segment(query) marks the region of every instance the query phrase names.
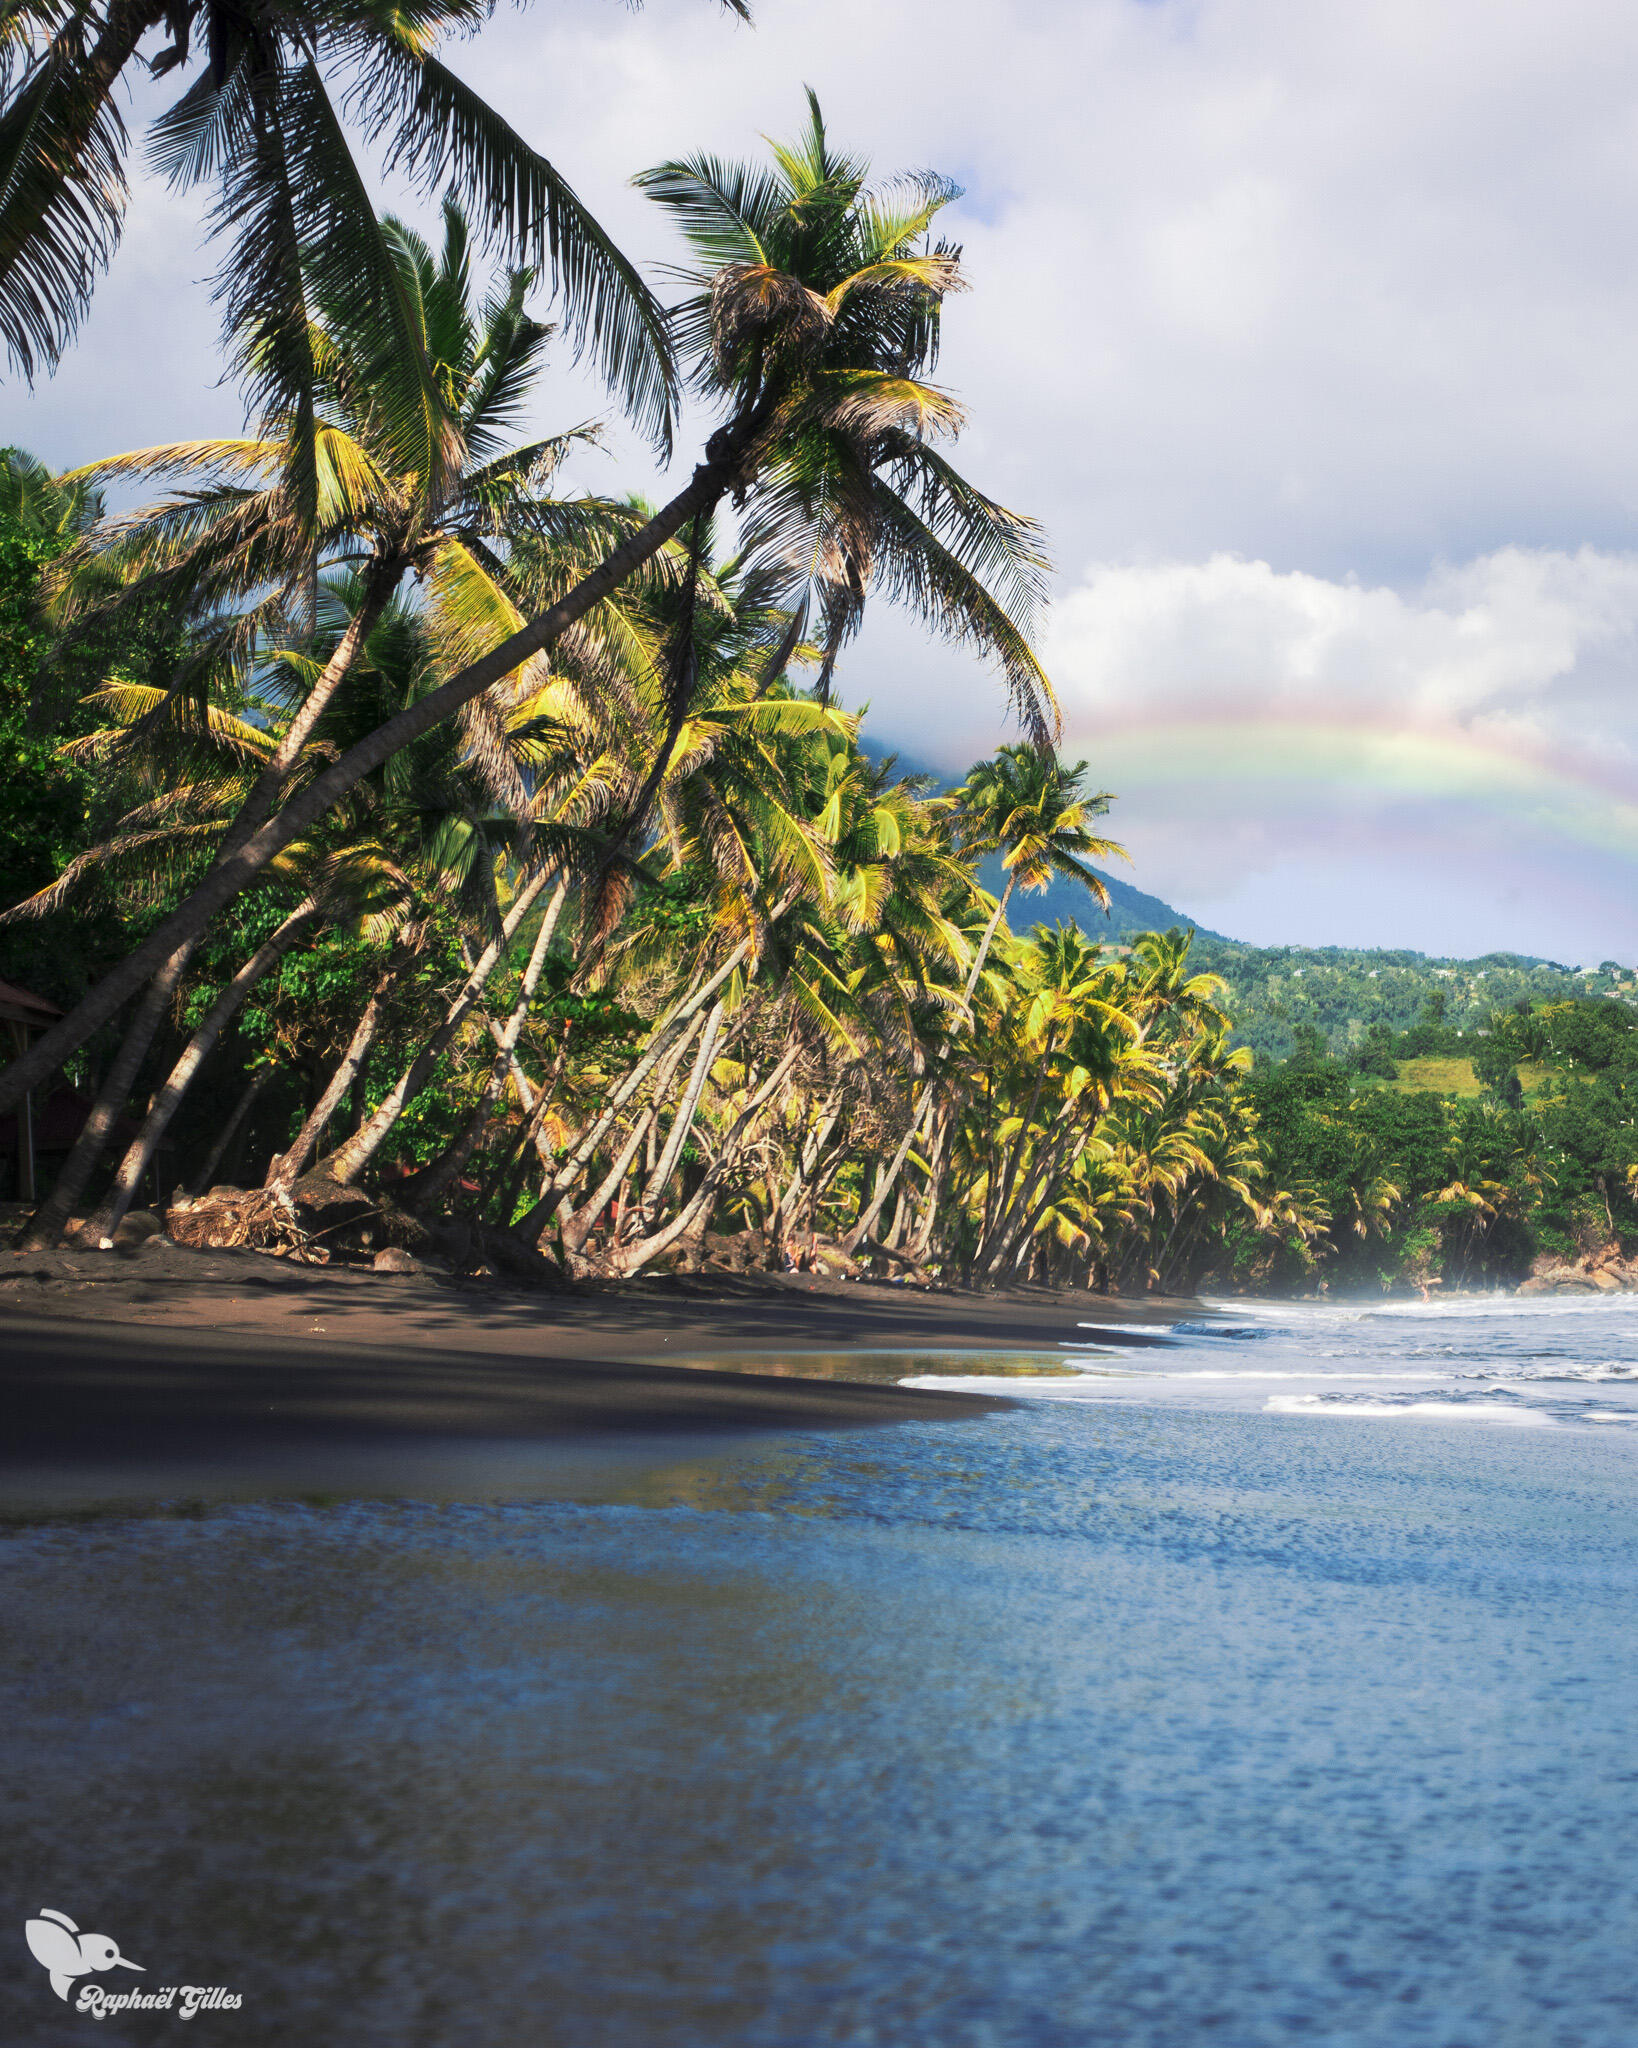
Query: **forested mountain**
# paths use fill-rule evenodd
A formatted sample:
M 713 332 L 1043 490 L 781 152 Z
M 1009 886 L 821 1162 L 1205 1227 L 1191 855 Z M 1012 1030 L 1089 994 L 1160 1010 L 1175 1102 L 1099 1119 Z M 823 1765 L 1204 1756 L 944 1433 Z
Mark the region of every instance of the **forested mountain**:
M 1224 936 L 1112 873 L 1102 874 L 1112 902 L 1105 914 L 1076 883 L 1056 877 L 1045 891 L 1015 901 L 1009 920 L 1021 932 L 1036 923 L 1075 923 L 1086 937 L 1118 945 L 1140 930 L 1194 929 L 1191 965 L 1222 975 L 1232 991 L 1225 1005 L 1236 1024 L 1235 1043 L 1251 1046 L 1261 1057 L 1284 1058 L 1295 1048 L 1299 1026 L 1319 1031 L 1328 1050 L 1341 1058 L 1355 1048 L 1374 1025 L 1402 1034 L 1418 1022 L 1430 995 L 1444 996 L 1444 1020 L 1453 1031 L 1469 1033 L 1484 1028 L 1492 1012 L 1526 1002 L 1560 1001 L 1577 996 L 1615 996 L 1638 1004 L 1638 975 L 1613 960 L 1585 969 L 1533 956 L 1498 952 L 1467 959 L 1429 956 L 1412 950 L 1290 946 L 1258 947 Z M 1000 861 L 991 861 L 982 872 L 986 887 L 1000 887 Z M 1119 838 L 1118 815 L 1109 828 Z
M 1576 996 L 1611 996 L 1638 1003 L 1638 977 L 1611 960 L 1596 969 L 1575 970 L 1557 963 L 1502 952 L 1466 960 L 1431 957 L 1411 951 L 1297 947 L 1259 948 L 1200 934 L 1190 958 L 1224 977 L 1233 992 L 1226 1005 L 1235 1019 L 1238 1042 L 1252 1046 L 1261 1057 L 1283 1058 L 1295 1047 L 1301 1026 L 1318 1031 L 1328 1051 L 1340 1057 L 1355 1049 L 1374 1026 L 1400 1034 L 1419 1022 L 1430 997 L 1443 996 L 1443 1020 L 1449 1029 L 1468 1035 L 1485 1028 L 1491 1015 L 1521 1003 L 1560 1002 Z
M 1197 950 L 1208 941 L 1232 945 L 1224 936 L 1198 924 L 1165 901 L 1111 872 L 1097 869 L 1112 899 L 1107 913 L 1101 911 L 1085 889 L 1073 881 L 1056 876 L 1043 892 L 1026 894 L 1010 914 L 1010 921 L 1020 931 L 1035 923 L 1076 924 L 1087 938 L 1106 942 L 1123 942 L 1134 933 L 1178 928 L 1197 932 Z M 984 886 L 996 892 L 1005 880 L 999 857 L 993 857 L 980 868 Z M 1108 827 L 1112 837 L 1119 838 L 1118 822 L 1112 818 Z

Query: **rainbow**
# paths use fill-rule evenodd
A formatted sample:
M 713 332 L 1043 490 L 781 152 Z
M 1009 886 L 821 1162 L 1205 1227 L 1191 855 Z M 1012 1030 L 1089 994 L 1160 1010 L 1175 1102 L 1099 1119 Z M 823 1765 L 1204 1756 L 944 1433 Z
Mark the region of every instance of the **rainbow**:
M 1095 782 L 1130 797 L 1162 785 L 1182 798 L 1184 786 L 1237 788 L 1251 798 L 1258 788 L 1299 786 L 1346 801 L 1439 802 L 1503 816 L 1515 830 L 1537 832 L 1638 862 L 1638 765 L 1614 750 L 1602 758 L 1448 724 L 1417 724 L 1322 716 L 1220 718 L 1170 714 L 1164 719 L 1076 717 L 1066 716 L 1065 753 L 1089 758 Z

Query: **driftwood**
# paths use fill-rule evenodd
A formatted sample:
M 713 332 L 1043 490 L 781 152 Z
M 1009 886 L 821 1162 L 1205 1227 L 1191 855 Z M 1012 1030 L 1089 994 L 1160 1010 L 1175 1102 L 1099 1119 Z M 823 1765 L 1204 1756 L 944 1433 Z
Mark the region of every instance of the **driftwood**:
M 224 1249 L 245 1247 L 301 1263 L 326 1264 L 350 1251 L 362 1259 L 391 1240 L 379 1224 L 380 1211 L 365 1196 L 334 1206 L 342 1212 L 327 1214 L 280 1190 L 221 1188 L 179 1202 L 166 1213 L 166 1233 L 178 1244 L 198 1248 Z
M 166 1230 L 175 1243 L 198 1248 L 224 1249 L 246 1247 L 300 1264 L 373 1266 L 381 1251 L 392 1249 L 409 1253 L 418 1261 L 438 1260 L 457 1273 L 498 1275 L 539 1288 L 556 1289 L 565 1283 L 557 1262 L 507 1232 L 456 1221 L 429 1224 L 391 1202 L 316 1173 L 299 1180 L 291 1190 L 218 1187 L 199 1197 L 178 1202 L 166 1215 Z

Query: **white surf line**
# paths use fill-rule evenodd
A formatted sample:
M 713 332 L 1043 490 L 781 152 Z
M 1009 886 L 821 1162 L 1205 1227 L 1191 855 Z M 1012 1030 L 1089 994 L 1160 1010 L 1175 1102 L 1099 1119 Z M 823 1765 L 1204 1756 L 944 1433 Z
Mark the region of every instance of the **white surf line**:
M 1398 1404 L 1375 1402 L 1327 1401 L 1312 1395 L 1275 1395 L 1265 1403 L 1264 1413 L 1323 1417 L 1461 1421 L 1529 1427 L 1555 1426 L 1555 1419 L 1537 1410 L 1521 1410 L 1494 1404 L 1426 1401 Z
M 1452 1376 L 1442 1371 L 1332 1371 L 1245 1368 L 1240 1370 L 1206 1369 L 1158 1372 L 1152 1376 L 1164 1377 L 1169 1381 L 1190 1381 L 1291 1380 L 1310 1381 L 1322 1386 L 1346 1386 L 1358 1383 L 1385 1383 L 1410 1385 L 1447 1383 Z
M 1076 1327 L 1087 1329 L 1139 1335 L 1149 1335 L 1157 1338 L 1171 1335 L 1177 1326 L 1173 1324 L 1154 1324 L 1110 1323 L 1093 1321 L 1077 1320 Z

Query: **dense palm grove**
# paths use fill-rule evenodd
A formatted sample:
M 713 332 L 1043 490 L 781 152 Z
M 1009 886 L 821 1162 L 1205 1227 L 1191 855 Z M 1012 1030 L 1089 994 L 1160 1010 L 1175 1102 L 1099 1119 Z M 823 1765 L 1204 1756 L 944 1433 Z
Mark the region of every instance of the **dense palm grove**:
M 944 304 L 966 281 L 937 223 L 955 188 L 926 172 L 880 184 L 829 139 L 816 101 L 799 136 L 757 164 L 678 159 L 638 177 L 688 251 L 665 309 L 552 167 L 441 65 L 439 37 L 475 24 L 460 8 L 407 21 L 343 7 L 69 9 L 23 0 L 0 38 L 0 335 L 25 375 L 58 359 L 120 234 L 127 139 L 114 91 L 132 64 L 192 77 L 150 138 L 172 182 L 213 190 L 226 357 L 246 396 L 245 432 L 116 454 L 55 477 L 17 448 L 0 463 L 0 974 L 51 1007 L 20 1021 L 0 1107 L 18 1137 L 38 1115 L 43 1173 L 21 1240 L 112 1245 L 134 1206 L 168 1206 L 176 1234 L 320 1261 L 414 1251 L 537 1277 L 634 1274 L 715 1260 L 1137 1290 L 1487 1281 L 1634 1223 L 1624 1042 L 1526 1107 L 1517 1062 L 1553 1069 L 1556 1025 L 1526 1013 L 1492 1029 L 1486 1099 L 1468 1106 L 1380 1088 L 1394 1048 L 1362 1040 L 1341 1067 L 1312 1029 L 1285 1067 L 1254 1070 L 1213 976 L 1175 930 L 1099 949 L 1070 920 L 1028 927 L 1032 891 L 1100 901 L 1107 796 L 1057 754 L 1057 708 L 1033 647 L 1049 564 L 1035 523 L 988 498 L 951 461 L 962 410 L 933 377 Z M 832 687 L 872 597 L 988 659 L 1022 733 L 948 790 L 872 756 Z M 683 487 L 662 504 L 563 488 L 566 461 L 598 426 L 524 436 L 555 333 L 531 308 L 553 295 L 557 344 L 597 365 L 616 403 L 668 459 L 690 407 L 713 422 Z M 443 206 L 433 237 L 370 207 L 354 134 Z
M 310 1212 L 315 1178 L 372 1190 L 383 1235 L 463 1220 L 480 1257 L 533 1255 L 616 1275 L 699 1257 L 709 1235 L 756 1233 L 764 1257 L 890 1255 L 899 1267 L 1141 1283 L 1195 1269 L 1228 1210 L 1259 1201 L 1260 1176 L 1210 980 L 1188 975 L 1185 940 L 1153 938 L 1116 959 L 1062 928 L 1015 938 L 1004 913 L 1054 874 L 1099 887 L 1086 863 L 1113 851 L 1092 829 L 1108 800 L 1036 747 L 1009 745 L 942 796 L 861 750 L 858 719 L 785 674 L 770 682 L 765 646 L 789 625 L 743 554 L 719 561 L 709 537 L 692 558 L 657 565 L 547 670 L 526 669 L 464 725 L 440 725 L 397 754 L 219 918 L 182 967 L 130 1088 L 122 1150 L 89 1177 L 94 1238 L 110 1236 L 158 1163 L 167 1182 L 261 1187 L 263 1231 L 314 1257 L 328 1250 L 289 1219 Z M 168 513 L 104 522 L 86 481 L 55 482 L 14 452 L 6 469 L 9 727 L 18 758 L 6 792 L 17 904 L 0 935 L 6 972 L 65 1007 L 184 893 L 359 615 L 357 567 L 325 567 L 311 593 L 314 631 L 296 647 L 240 636 L 241 610 L 192 620 L 181 635 L 136 607 L 128 660 L 102 673 L 108 635 Z M 477 634 L 508 622 L 516 584 L 580 541 L 585 508 L 544 538 L 533 523 L 497 556 L 452 540 L 413 598 L 384 605 L 296 761 L 310 773 L 393 708 L 435 687 Z M 115 593 L 87 643 L 61 624 L 64 561 Z M 86 1042 L 69 1071 L 82 1096 L 101 1099 L 126 1043 L 117 1027 Z M 681 724 L 667 714 L 665 664 L 685 604 L 697 679 Z M 24 700 L 78 667 L 92 687 L 60 697 L 56 739 L 31 732 Z M 1000 900 L 978 886 L 977 863 L 999 850 L 1010 876 Z M 817 667 L 822 650 L 799 642 L 788 665 Z M 631 810 L 650 783 L 648 821 L 635 837 Z M 432 261 L 406 234 L 406 261 Z M 191 522 L 218 512 L 200 493 Z
M 788 674 L 769 682 L 765 647 L 788 623 L 743 555 L 720 560 L 709 536 L 693 558 L 660 563 L 567 648 L 391 758 L 218 919 L 181 971 L 120 1108 L 119 1144 L 87 1173 L 98 1240 L 154 1185 L 253 1191 L 222 1211 L 245 1235 L 310 1258 L 364 1254 L 387 1238 L 485 1259 L 621 1275 L 727 1257 L 758 1262 L 874 1260 L 887 1271 L 1179 1292 L 1204 1284 L 1336 1290 L 1516 1279 L 1539 1248 L 1569 1253 L 1632 1228 L 1638 1045 L 1625 1004 L 1569 1002 L 1494 1017 L 1476 1063 L 1488 1092 L 1470 1103 L 1382 1087 L 1365 1057 L 1333 1061 L 1317 1041 L 1275 1067 L 1233 1049 L 1221 982 L 1195 971 L 1178 932 L 1099 950 L 1071 926 L 1012 930 L 1033 889 L 1068 880 L 1095 898 L 1105 796 L 1036 748 L 1009 745 L 944 794 L 862 751 L 859 721 L 800 678 L 820 650 L 793 645 Z M 309 592 L 312 630 L 276 646 L 244 632 L 244 609 L 201 610 L 180 629 L 149 599 L 124 609 L 174 512 L 103 520 L 94 480 L 56 481 L 14 451 L 4 467 L 7 915 L 0 969 L 66 1008 L 184 893 L 359 615 L 357 562 L 328 563 Z M 384 604 L 297 760 L 308 775 L 396 708 L 435 688 L 479 634 L 508 629 L 524 578 L 549 577 L 595 521 L 638 520 L 643 508 L 575 504 L 485 544 L 442 540 L 416 593 Z M 474 359 L 539 347 L 512 294 L 454 328 L 452 391 L 471 392 Z M 674 736 L 665 700 L 665 658 L 688 602 L 696 687 Z M 369 1226 L 326 1244 L 314 1181 L 368 1191 Z M 68 1073 L 83 1099 L 98 1099 L 124 1044 L 117 1028 L 87 1041 Z M 459 227 L 440 261 L 401 231 L 404 260 L 458 301 Z M 1457 1043 L 1432 1006 L 1382 1053 L 1409 1057 Z M 189 501 L 190 529 L 242 511 L 243 492 Z M 64 563 L 93 589 L 76 635 Z M 1007 879 L 998 898 L 979 885 L 979 863 L 999 852 Z M 648 822 L 632 836 L 631 805 L 652 781 Z M 528 451 L 537 489 L 557 451 Z
M 787 676 L 769 684 L 762 650 L 781 621 L 743 556 L 720 561 L 708 541 L 696 561 L 660 566 L 545 671 L 526 670 L 463 725 L 438 725 L 390 761 L 235 903 L 188 959 L 125 1099 L 121 1141 L 90 1182 L 99 1240 L 152 1183 L 259 1190 L 225 1211 L 248 1235 L 318 1259 L 385 1240 L 463 1247 L 467 1256 L 623 1275 L 715 1257 L 878 1261 L 890 1270 L 1182 1291 L 1209 1281 L 1280 1288 L 1508 1277 L 1535 1248 L 1631 1218 L 1630 1013 L 1623 1005 L 1562 1005 L 1500 1020 L 1487 1045 L 1491 1098 L 1467 1105 L 1394 1092 L 1319 1052 L 1256 1073 L 1182 934 L 1100 951 L 1070 927 L 1010 929 L 1033 888 L 1067 878 L 1095 895 L 1104 797 L 1035 748 L 1010 745 L 942 795 L 861 750 L 858 719 Z M 18 902 L 0 933 L 4 972 L 66 1007 L 183 893 L 359 614 L 361 577 L 351 561 L 321 570 L 306 638 L 274 647 L 241 635 L 242 610 L 194 617 L 178 632 L 158 609 L 120 609 L 164 517 L 102 521 L 91 483 L 55 481 L 13 452 L 4 474 L 8 889 Z M 434 688 L 476 635 L 512 622 L 515 584 L 634 508 L 577 506 L 545 534 L 533 520 L 493 550 L 446 540 L 415 597 L 385 604 L 298 759 L 309 774 L 391 710 Z M 663 659 L 690 599 L 697 688 L 669 747 Z M 312 1183 L 369 1189 L 374 1227 L 325 1243 Z M 114 594 L 78 639 L 62 624 L 52 567 L 65 561 Z M 86 1044 L 69 1075 L 95 1100 L 123 1043 L 112 1030 Z M 483 349 L 535 347 L 509 296 L 483 327 Z M 1526 1110 L 1516 1076 L 1533 1061 L 1565 1069 L 1562 1095 Z M 432 288 L 457 273 L 404 234 L 401 246 Z M 998 899 L 979 886 L 978 863 L 999 851 L 1008 878 Z M 632 839 L 631 803 L 653 779 L 650 822 Z M 1439 1035 L 1431 1017 L 1394 1051 L 1417 1052 Z M 478 328 L 456 322 L 462 363 L 479 354 Z M 223 516 L 202 494 L 189 519 Z

